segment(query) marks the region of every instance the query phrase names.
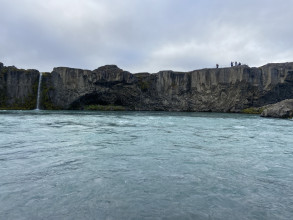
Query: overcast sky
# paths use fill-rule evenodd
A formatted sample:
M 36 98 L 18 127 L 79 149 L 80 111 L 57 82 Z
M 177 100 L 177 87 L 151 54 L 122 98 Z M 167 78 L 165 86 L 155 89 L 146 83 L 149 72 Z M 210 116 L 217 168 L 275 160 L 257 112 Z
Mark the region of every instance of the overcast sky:
M 188 71 L 196 69 L 214 67 L 217 62 L 221 67 L 228 66 L 231 61 L 239 61 L 250 66 L 259 66 L 273 62 L 293 62 L 293 0 L 148 0 L 4 0 L 0 0 L 0 61 L 7 65 L 14 65 L 20 68 L 33 68 L 43 71 L 52 71 L 53 67 L 64 66 L 86 69 L 94 69 L 105 64 L 115 64 L 125 70 L 132 72 L 157 72 L 161 70 L 167 70 Z

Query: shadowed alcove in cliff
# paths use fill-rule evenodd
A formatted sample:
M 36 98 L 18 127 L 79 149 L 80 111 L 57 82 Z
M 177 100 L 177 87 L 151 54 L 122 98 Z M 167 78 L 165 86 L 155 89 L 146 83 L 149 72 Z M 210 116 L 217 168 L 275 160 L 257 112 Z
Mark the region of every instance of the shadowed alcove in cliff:
M 286 99 L 292 99 L 293 97 L 293 71 L 288 73 L 290 74 L 289 76 L 283 84 L 278 84 L 267 93 L 259 98 L 255 104 L 255 106 L 262 106 L 279 102 Z
M 127 107 L 126 101 L 124 96 L 116 93 L 106 92 L 101 93 L 95 92 L 93 93 L 87 94 L 81 97 L 75 101 L 70 105 L 70 109 L 87 109 L 88 106 L 116 106 Z

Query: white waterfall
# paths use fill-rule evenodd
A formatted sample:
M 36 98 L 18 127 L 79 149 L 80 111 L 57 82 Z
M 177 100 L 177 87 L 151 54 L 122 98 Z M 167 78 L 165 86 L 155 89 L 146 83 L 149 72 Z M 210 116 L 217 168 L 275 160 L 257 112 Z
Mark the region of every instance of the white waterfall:
M 38 86 L 37 99 L 37 103 L 36 110 L 39 110 L 40 98 L 41 88 L 42 74 L 40 71 L 39 81 Z

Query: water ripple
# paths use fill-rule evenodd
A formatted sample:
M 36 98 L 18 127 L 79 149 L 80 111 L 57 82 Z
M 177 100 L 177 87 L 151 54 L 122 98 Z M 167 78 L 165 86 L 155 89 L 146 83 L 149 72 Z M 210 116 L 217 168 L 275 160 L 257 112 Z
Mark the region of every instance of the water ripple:
M 293 194 L 292 183 L 293 157 L 291 131 L 292 120 L 265 119 L 250 115 L 203 113 L 119 112 L 38 111 L 0 111 L 0 218 L 7 219 L 244 219 L 291 219 L 293 212 Z

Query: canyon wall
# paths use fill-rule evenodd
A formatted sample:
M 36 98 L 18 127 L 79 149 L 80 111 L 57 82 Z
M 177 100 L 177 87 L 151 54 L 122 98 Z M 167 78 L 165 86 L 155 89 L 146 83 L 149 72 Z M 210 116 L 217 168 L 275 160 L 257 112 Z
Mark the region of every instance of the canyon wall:
M 55 68 L 51 73 L 43 73 L 41 103 L 41 109 L 85 109 L 90 105 L 113 106 L 121 106 L 127 110 L 181 111 L 202 111 L 225 112 L 240 112 L 244 109 L 251 107 L 257 107 L 278 102 L 285 99 L 293 98 L 293 63 L 281 63 L 279 64 L 270 64 L 257 68 L 251 68 L 245 65 L 223 68 L 204 69 L 187 72 L 161 71 L 153 74 L 147 73 L 141 73 L 133 74 L 123 70 L 114 65 L 107 65 L 92 71 L 62 67 Z M 5 84 L 7 92 L 9 86 L 12 91 L 18 86 L 19 90 L 13 92 L 9 91 L 10 96 L 6 96 L 7 102 L 14 103 L 11 100 L 19 99 L 24 100 L 27 95 L 34 90 L 33 87 L 38 79 L 38 72 L 30 71 L 20 73 L 18 81 L 11 70 L 7 76 L 12 77 L 14 83 L 20 84 L 15 87 L 7 79 L 3 81 L 1 77 L 0 86 Z M 27 79 L 28 76 L 31 75 L 31 79 Z M 30 91 L 26 86 L 31 87 Z
M 6 67 L 0 62 L 0 109 L 34 109 L 36 105 L 36 101 L 38 85 L 39 75 L 39 71 L 35 70 L 29 70 L 19 69 L 13 66 Z

